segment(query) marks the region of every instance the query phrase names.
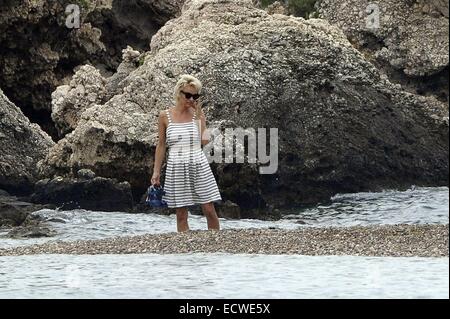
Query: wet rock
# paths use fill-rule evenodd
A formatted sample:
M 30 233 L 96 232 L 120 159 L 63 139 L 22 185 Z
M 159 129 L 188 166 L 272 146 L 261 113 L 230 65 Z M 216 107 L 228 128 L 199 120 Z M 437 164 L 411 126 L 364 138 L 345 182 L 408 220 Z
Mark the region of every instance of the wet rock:
M 8 230 L 7 234 L 2 236 L 13 238 L 22 238 L 52 236 L 57 233 L 43 220 L 37 215 L 31 214 L 34 212 L 45 208 L 50 209 L 54 209 L 54 205 L 42 205 L 21 201 L 16 197 L 10 195 L 3 191 L 0 191 L 0 228 Z
M 10 196 L 10 194 L 4 190 L 0 189 L 0 197 L 3 197 Z
M 31 238 L 48 237 L 52 237 L 56 235 L 57 233 L 56 231 L 48 227 L 40 225 L 28 225 L 26 226 L 15 227 L 6 234 L 7 237 L 18 239 L 19 238 Z
M 78 208 L 96 211 L 126 211 L 132 208 L 133 204 L 129 182 L 118 182 L 117 180 L 100 177 L 95 177 L 91 179 L 72 179 L 59 177 L 49 180 L 42 180 L 35 184 L 35 191 L 30 198 L 33 203 L 50 203 L 56 205 L 62 210 L 69 210 Z
M 30 213 L 46 208 L 51 209 L 57 208 L 52 205 L 44 205 L 36 204 L 24 201 L 15 196 L 7 195 L 0 195 L 0 226 L 19 226 L 25 224 L 32 219 L 36 220 L 39 218 Z
M 240 211 L 240 207 L 235 203 L 229 200 L 227 200 L 221 205 L 217 205 L 216 209 L 218 217 L 230 219 L 240 219 L 241 217 Z
M 0 202 L 0 226 L 18 226 L 22 224 L 25 220 L 28 214 L 29 213 L 19 207 L 11 203 L 8 203 Z

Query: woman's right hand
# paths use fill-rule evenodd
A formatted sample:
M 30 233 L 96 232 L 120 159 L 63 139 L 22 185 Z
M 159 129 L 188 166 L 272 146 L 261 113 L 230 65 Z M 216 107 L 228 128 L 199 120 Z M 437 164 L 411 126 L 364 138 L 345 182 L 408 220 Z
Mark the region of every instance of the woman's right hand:
M 154 172 L 156 173 L 153 173 L 151 180 L 151 185 L 161 186 L 160 185 L 160 173 Z

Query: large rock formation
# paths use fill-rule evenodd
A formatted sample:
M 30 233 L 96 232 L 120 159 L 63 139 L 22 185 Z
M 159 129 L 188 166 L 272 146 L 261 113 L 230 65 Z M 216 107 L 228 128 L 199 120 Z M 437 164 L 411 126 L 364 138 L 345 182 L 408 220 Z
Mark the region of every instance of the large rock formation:
M 60 138 L 50 118 L 51 104 L 51 94 L 57 86 L 67 84 L 76 67 L 83 64 L 91 64 L 98 68 L 104 77 L 114 73 L 122 58 L 121 51 L 129 44 L 140 50 L 147 50 L 152 35 L 169 19 L 179 14 L 182 0 L 44 0 L 26 1 L 8 0 L 0 2 L 0 86 L 13 103 L 19 105 L 27 117 L 39 125 L 55 138 Z M 66 14 L 66 8 L 72 4 L 78 5 L 80 9 L 80 24 L 72 26 L 67 24 L 75 21 L 72 17 L 77 12 L 69 10 Z
M 4 94 L 0 88 L 0 187 L 13 193 L 25 194 L 31 192 L 33 185 L 40 177 L 37 171 L 36 163 L 47 155 L 49 148 L 55 144 L 48 135 L 40 129 L 38 125 L 29 121 L 20 110 Z
M 275 174 L 259 174 L 258 168 L 265 166 L 260 160 L 256 163 L 212 163 L 223 198 L 235 202 L 242 208 L 241 217 L 256 216 L 264 209 L 325 201 L 338 192 L 353 192 L 415 185 L 448 185 L 448 108 L 436 99 L 423 97 L 401 91 L 400 85 L 394 85 L 355 49 L 341 30 L 320 19 L 305 19 L 276 14 L 271 15 L 253 6 L 250 0 L 195 0 L 184 3 L 181 17 L 168 21 L 152 39 L 150 51 L 146 53 L 143 64 L 122 81 L 123 90 L 105 103 L 91 106 L 82 113 L 77 127 L 55 146 L 39 166 L 46 175 L 73 175 L 79 168 L 89 168 L 98 175 L 130 181 L 135 193 L 141 195 L 149 184 L 157 138 L 157 120 L 159 111 L 173 105 L 172 90 L 180 74 L 189 73 L 198 77 L 204 84 L 204 108 L 210 129 L 216 125 L 247 128 L 278 128 L 279 164 Z
M 69 85 L 59 86 L 52 94 L 52 118 L 60 135 L 64 135 L 74 129 L 77 125 L 81 113 L 91 105 L 97 103 L 102 103 L 104 98 L 106 89 L 105 87 L 106 81 L 101 75 L 99 71 L 90 65 L 80 67 L 73 77 Z
M 87 109 L 96 104 L 102 104 L 116 94 L 120 94 L 126 82 L 126 78 L 130 73 L 136 69 L 140 62 L 141 54 L 129 46 L 123 50 L 123 61 L 119 66 L 115 74 L 105 79 L 96 68 L 90 65 L 84 65 L 79 67 L 68 85 L 59 86 L 52 94 L 52 113 L 51 115 L 59 134 L 63 136 L 74 129 L 78 124 L 81 114 Z
M 48 132 L 56 136 L 50 117 L 50 95 L 56 86 L 64 83 L 64 79 L 67 75 L 71 76 L 73 68 L 90 57 L 95 59 L 97 53 L 100 53 L 106 49 L 100 39 L 101 31 L 91 25 L 83 22 L 88 12 L 88 7 L 81 6 L 80 28 L 66 28 L 66 18 L 65 9 L 67 5 L 74 3 L 87 3 L 87 1 L 24 1 L 10 0 L 1 2 L 0 19 L 0 85 L 8 97 L 15 103 L 21 106 L 22 111 L 32 120 L 40 125 Z
M 356 47 L 364 53 L 367 59 L 371 61 L 380 69 L 387 74 L 392 81 L 401 84 L 406 90 L 423 95 L 434 95 L 442 101 L 448 102 L 449 79 L 448 74 L 449 52 L 449 19 L 448 15 L 449 5 L 449 0 L 415 0 L 411 1 L 383 0 L 374 2 L 367 0 L 322 0 L 317 2 L 318 10 L 321 17 L 340 27 Z

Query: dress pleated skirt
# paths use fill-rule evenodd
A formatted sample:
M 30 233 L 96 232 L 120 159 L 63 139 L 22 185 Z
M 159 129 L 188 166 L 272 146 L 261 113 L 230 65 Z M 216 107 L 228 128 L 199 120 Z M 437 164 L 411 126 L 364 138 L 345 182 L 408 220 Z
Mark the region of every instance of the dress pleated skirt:
M 164 189 L 166 193 L 162 198 L 167 201 L 169 208 L 191 206 L 197 204 L 202 204 L 222 200 L 216 181 L 206 157 L 202 150 L 194 150 L 192 155 L 181 155 L 173 153 L 169 155 L 166 171 Z

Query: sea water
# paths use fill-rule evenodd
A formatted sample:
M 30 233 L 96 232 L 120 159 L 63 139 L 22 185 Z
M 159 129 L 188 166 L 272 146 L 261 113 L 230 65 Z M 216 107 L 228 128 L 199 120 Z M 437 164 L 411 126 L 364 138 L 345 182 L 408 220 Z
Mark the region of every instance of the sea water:
M 112 298 L 449 298 L 449 258 L 329 256 L 217 254 L 194 253 L 169 255 L 147 254 L 109 255 L 41 255 L 0 257 L 0 298 Z M 402 224 L 448 224 L 449 214 L 449 192 L 447 187 L 414 187 L 406 191 L 389 190 L 376 193 L 339 194 L 333 197 L 331 204 L 302 209 L 283 211 L 283 219 L 276 221 L 267 221 L 246 219 L 236 220 L 221 219 L 221 229 L 238 228 L 271 228 L 294 229 L 308 227 Z M 11 239 L 3 237 L 7 231 L 0 232 L 0 247 L 4 248 L 60 240 L 67 241 L 85 239 L 96 239 L 152 233 L 176 232 L 176 217 L 151 214 L 128 214 L 121 212 L 109 212 L 41 210 L 35 213 L 45 218 L 58 233 L 55 237 L 31 239 Z M 190 229 L 206 229 L 206 221 L 203 216 L 189 215 Z

